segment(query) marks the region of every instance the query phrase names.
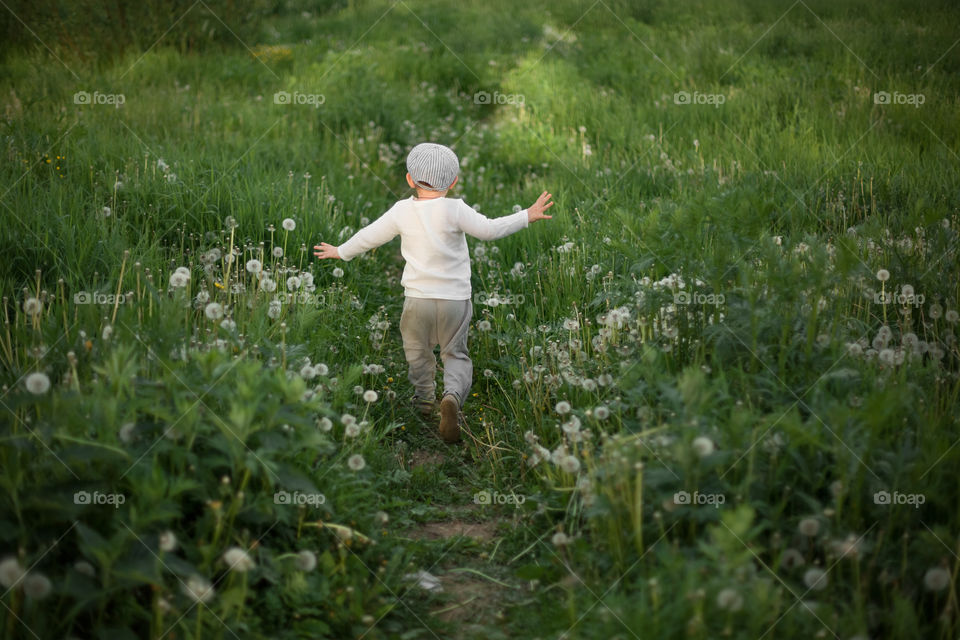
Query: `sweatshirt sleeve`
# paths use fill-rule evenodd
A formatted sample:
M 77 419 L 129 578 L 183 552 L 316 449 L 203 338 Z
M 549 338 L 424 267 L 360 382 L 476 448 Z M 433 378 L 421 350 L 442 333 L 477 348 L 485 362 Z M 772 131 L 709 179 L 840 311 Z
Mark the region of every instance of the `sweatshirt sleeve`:
M 463 232 L 478 239 L 486 241 L 499 239 L 528 227 L 528 213 L 526 209 L 510 215 L 492 219 L 485 216 L 478 212 L 461 200 L 461 204 L 458 211 L 458 225 Z
M 360 254 L 380 246 L 393 239 L 400 232 L 396 221 L 395 210 L 393 206 L 379 218 L 357 232 L 349 239 L 338 247 L 338 253 L 343 261 L 348 261 Z

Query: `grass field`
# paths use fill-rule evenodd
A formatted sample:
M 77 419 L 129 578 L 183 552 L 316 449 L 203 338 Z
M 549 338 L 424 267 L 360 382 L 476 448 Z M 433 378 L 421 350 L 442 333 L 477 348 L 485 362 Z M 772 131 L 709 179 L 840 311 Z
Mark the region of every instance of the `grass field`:
M 0 638 L 519 638 L 954 639 L 960 632 L 957 585 L 960 557 L 958 378 L 960 14 L 951 1 L 763 0 L 484 2 L 352 0 L 338 3 L 280 1 L 256 26 L 197 2 L 217 46 L 190 48 L 172 34 L 100 57 L 79 54 L 1 2 L 6 22 L 25 25 L 28 44 L 4 48 L 0 78 L 0 241 L 4 323 L 0 346 Z M 475 305 L 470 344 L 475 372 L 462 445 L 443 445 L 432 422 L 412 411 L 398 324 L 403 298 L 399 239 L 346 264 L 315 260 L 309 248 L 322 240 L 336 245 L 410 193 L 404 178 L 406 153 L 422 140 L 454 147 L 462 174 L 454 193 L 488 216 L 503 216 L 551 191 L 554 218 L 492 244 L 470 240 Z

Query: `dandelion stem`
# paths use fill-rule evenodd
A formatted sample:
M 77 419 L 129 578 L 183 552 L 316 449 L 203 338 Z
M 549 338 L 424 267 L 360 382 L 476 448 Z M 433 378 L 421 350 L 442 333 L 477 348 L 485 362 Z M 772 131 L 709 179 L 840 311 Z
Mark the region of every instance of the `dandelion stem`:
M 111 325 L 115 324 L 115 321 L 118 309 L 120 298 L 120 294 L 122 287 L 122 283 L 125 272 L 126 263 L 129 257 L 129 250 L 125 250 L 123 256 L 115 294 L 114 308 L 111 317 Z

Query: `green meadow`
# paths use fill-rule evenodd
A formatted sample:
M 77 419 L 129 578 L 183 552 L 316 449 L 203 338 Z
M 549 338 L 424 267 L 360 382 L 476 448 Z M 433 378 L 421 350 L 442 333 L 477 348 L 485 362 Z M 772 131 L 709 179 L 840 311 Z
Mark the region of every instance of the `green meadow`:
M 271 0 L 117 3 L 0 1 L 0 230 L 3 327 L 0 336 L 0 637 L 14 639 L 715 639 L 954 639 L 960 632 L 960 475 L 958 308 L 960 224 L 960 13 L 951 1 L 588 0 L 453 2 L 434 0 Z M 553 218 L 494 243 L 471 240 L 474 380 L 461 444 L 443 444 L 434 420 L 414 411 L 398 324 L 403 301 L 399 238 L 350 262 L 317 261 L 312 246 L 340 243 L 412 192 L 405 181 L 407 152 L 424 140 L 451 146 L 460 157 L 460 180 L 451 193 L 492 218 L 528 207 L 544 189 L 554 195 Z

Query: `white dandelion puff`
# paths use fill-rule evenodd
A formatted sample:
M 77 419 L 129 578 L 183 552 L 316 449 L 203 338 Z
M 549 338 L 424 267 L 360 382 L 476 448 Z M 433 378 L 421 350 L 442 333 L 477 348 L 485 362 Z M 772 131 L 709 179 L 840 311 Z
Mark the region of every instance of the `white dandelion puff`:
M 729 611 L 738 611 L 742 608 L 743 602 L 743 598 L 737 590 L 729 587 L 723 589 L 717 594 L 716 599 L 717 606 L 721 609 Z
M 563 532 L 557 532 L 551 537 L 551 541 L 554 546 L 561 547 L 569 545 L 572 541 L 570 537 Z
M 255 567 L 255 563 L 246 550 L 239 547 L 231 547 L 224 553 L 222 558 L 229 570 L 240 572 L 245 572 Z
M 594 408 L 593 412 L 593 416 L 600 420 L 605 420 L 609 417 L 610 413 L 609 409 L 605 405 L 601 405 Z
M 483 331 L 490 331 L 492 327 L 491 323 L 487 319 L 479 321 L 477 326 L 478 330 Z
M 810 537 L 815 537 L 819 532 L 820 528 L 820 524 L 817 519 L 808 517 L 801 520 L 798 525 L 798 530 L 803 536 Z
M 581 466 L 579 460 L 575 456 L 569 455 L 563 458 L 560 463 L 561 469 L 567 473 L 574 474 L 578 472 Z
M 194 575 L 189 577 L 182 587 L 185 594 L 195 602 L 205 603 L 210 601 L 214 597 L 215 593 L 213 585 L 206 579 L 198 575 Z
M 25 300 L 23 304 L 23 309 L 26 314 L 32 317 L 40 314 L 43 307 L 42 303 L 37 297 L 30 297 Z
M 878 281 L 883 282 L 887 281 L 889 279 L 890 275 L 889 271 L 885 269 L 881 269 L 876 272 L 876 277 Z
M 269 318 L 273 319 L 277 319 L 281 315 L 282 309 L 282 303 L 278 300 L 271 300 L 268 306 L 267 314 Z
M 291 218 L 285 218 L 282 222 L 282 227 L 287 231 L 293 231 L 296 227 L 296 222 Z
M 555 406 L 555 412 L 561 415 L 564 415 L 570 412 L 571 406 L 569 402 L 565 401 L 559 401 Z
M 207 319 L 214 321 L 222 319 L 224 315 L 224 311 L 222 305 L 216 302 L 211 302 L 205 306 L 204 313 Z
M 7 589 L 11 588 L 21 580 L 26 573 L 16 557 L 11 556 L 0 561 L 0 585 Z
M 361 430 L 359 425 L 355 423 L 351 423 L 345 427 L 345 431 L 344 434 L 346 438 L 354 438 L 359 435 Z
M 935 567 L 927 570 L 924 575 L 923 579 L 924 587 L 930 591 L 940 591 L 945 589 L 950 585 L 951 579 L 950 571 L 940 567 Z
M 158 541 L 158 545 L 161 551 L 168 552 L 172 552 L 177 548 L 178 542 L 176 535 L 172 531 L 168 530 L 160 534 Z
M 132 442 L 134 438 L 135 422 L 128 422 L 123 424 L 118 431 L 118 437 L 121 442 L 126 443 Z
M 814 567 L 809 569 L 804 573 L 803 580 L 808 589 L 818 591 L 825 589 L 827 587 L 828 583 L 827 575 L 825 571 L 819 568 Z
M 34 600 L 39 600 L 48 596 L 52 590 L 52 583 L 47 577 L 40 573 L 36 572 L 31 572 L 23 579 L 22 586 L 25 595 Z
M 316 568 L 317 562 L 315 553 L 309 550 L 303 550 L 298 552 L 294 560 L 294 563 L 297 569 L 304 572 L 308 572 L 312 571 Z
M 705 436 L 699 436 L 693 440 L 692 447 L 693 450 L 696 455 L 701 458 L 707 457 L 713 453 L 715 449 L 715 445 L 711 439 Z
M 92 564 L 83 560 L 75 562 L 74 567 L 77 572 L 92 578 L 96 576 L 96 571 Z
M 174 271 L 169 278 L 169 286 L 174 289 L 185 288 L 190 280 L 189 276 L 179 271 Z
M 332 271 L 332 273 L 333 277 L 338 278 L 339 278 L 343 277 L 344 273 L 343 269 L 339 267 L 335 267 Z
M 255 259 L 251 259 L 246 262 L 245 267 L 247 271 L 251 273 L 256 274 L 260 273 L 263 269 L 262 264 L 259 260 Z
M 787 570 L 802 566 L 805 562 L 802 554 L 797 550 L 793 548 L 787 548 L 781 555 L 780 562 L 781 566 Z
M 377 392 L 373 390 L 367 390 L 363 393 L 362 397 L 365 402 L 370 403 L 376 402 L 378 398 Z
M 35 395 L 43 395 L 49 390 L 51 385 L 49 377 L 44 372 L 34 372 L 25 377 L 25 386 L 28 391 Z
M 366 465 L 366 461 L 361 454 L 352 454 L 348 459 L 348 466 L 351 470 L 355 471 L 359 471 L 363 469 Z

